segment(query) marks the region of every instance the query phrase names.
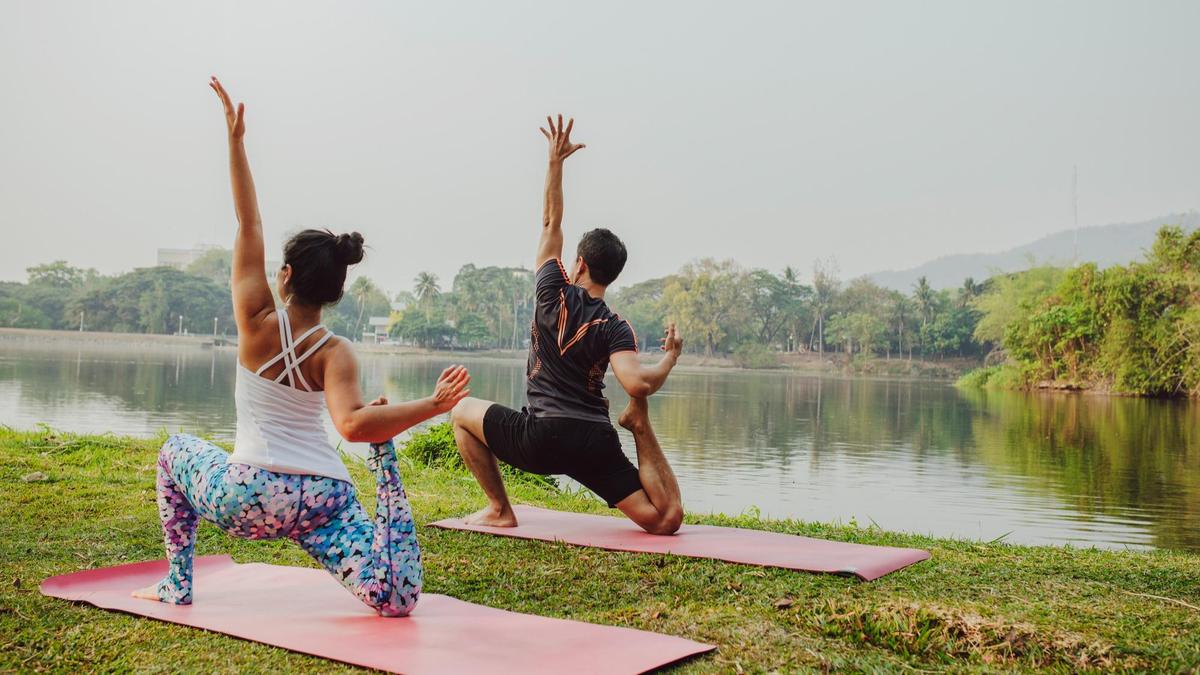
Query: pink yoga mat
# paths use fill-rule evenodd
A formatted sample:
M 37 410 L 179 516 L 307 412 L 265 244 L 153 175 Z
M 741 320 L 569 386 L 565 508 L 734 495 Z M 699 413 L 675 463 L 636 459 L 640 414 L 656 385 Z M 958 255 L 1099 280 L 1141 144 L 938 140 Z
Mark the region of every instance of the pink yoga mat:
M 357 600 L 323 570 L 260 564 L 237 564 L 229 556 L 207 556 L 196 558 L 194 602 L 191 606 L 177 606 L 129 597 L 130 592 L 160 580 L 166 572 L 166 561 L 153 561 L 85 571 L 49 578 L 41 586 L 42 594 L 217 632 L 330 659 L 381 670 L 406 673 L 640 673 L 715 649 L 710 645 L 644 631 L 535 616 L 494 609 L 435 594 L 422 594 L 415 611 L 407 618 L 382 618 Z
M 514 507 L 519 523 L 514 529 L 468 525 L 460 518 L 446 519 L 430 524 L 440 528 L 471 531 L 518 538 L 557 542 L 620 551 L 668 554 L 806 571 L 851 575 L 870 581 L 930 557 L 924 550 L 854 544 L 748 529 L 685 524 L 674 536 L 650 535 L 625 518 L 555 511 L 529 506 L 519 505 Z

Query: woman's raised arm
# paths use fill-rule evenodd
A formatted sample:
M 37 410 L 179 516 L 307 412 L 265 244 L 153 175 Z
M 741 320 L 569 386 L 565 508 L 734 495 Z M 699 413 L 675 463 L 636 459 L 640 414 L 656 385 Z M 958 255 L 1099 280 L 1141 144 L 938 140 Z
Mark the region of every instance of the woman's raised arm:
M 234 244 L 231 285 L 235 318 L 240 332 L 247 331 L 268 312 L 274 308 L 274 300 L 266 277 L 263 233 L 254 184 L 243 142 L 245 130 L 244 117 L 245 106 L 241 102 L 235 109 L 229 96 L 215 75 L 209 85 L 218 95 L 222 103 L 227 124 L 231 183 L 235 209 L 239 225 Z

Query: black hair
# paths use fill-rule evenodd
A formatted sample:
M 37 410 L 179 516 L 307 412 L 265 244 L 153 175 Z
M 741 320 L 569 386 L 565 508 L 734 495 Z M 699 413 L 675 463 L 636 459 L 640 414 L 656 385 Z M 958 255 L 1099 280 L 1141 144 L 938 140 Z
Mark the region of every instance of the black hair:
M 337 302 L 342 296 L 348 266 L 359 263 L 363 258 L 363 236 L 357 232 L 334 235 L 330 230 L 306 229 L 292 236 L 284 246 L 284 264 L 292 267 L 288 286 L 295 299 L 306 305 L 329 305 Z
M 584 234 L 577 247 L 577 255 L 582 258 L 587 265 L 590 278 L 598 284 L 606 286 L 612 283 L 622 271 L 627 259 L 627 252 L 625 246 L 617 236 L 606 228 L 596 228 Z

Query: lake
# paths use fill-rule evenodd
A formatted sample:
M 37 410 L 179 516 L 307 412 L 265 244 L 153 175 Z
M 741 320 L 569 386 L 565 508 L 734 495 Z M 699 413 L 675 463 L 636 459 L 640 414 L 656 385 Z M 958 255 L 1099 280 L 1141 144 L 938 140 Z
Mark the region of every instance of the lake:
M 1191 402 L 1056 394 L 960 391 L 944 382 L 843 379 L 769 371 L 676 371 L 650 404 L 652 423 L 678 476 L 687 510 L 847 523 L 941 536 L 1026 543 L 1200 550 L 1200 405 Z M 140 435 L 180 431 L 233 439 L 234 351 L 193 346 L 125 346 L 96 343 L 0 341 L 0 423 L 24 430 L 42 424 L 67 431 Z M 362 381 L 369 398 L 384 392 L 392 401 L 426 395 L 447 358 L 362 354 Z M 524 402 L 524 361 L 463 358 L 473 374 L 472 394 L 518 407 Z M 610 377 L 609 396 L 617 413 L 626 400 Z M 632 438 L 621 429 L 627 452 L 635 460 Z

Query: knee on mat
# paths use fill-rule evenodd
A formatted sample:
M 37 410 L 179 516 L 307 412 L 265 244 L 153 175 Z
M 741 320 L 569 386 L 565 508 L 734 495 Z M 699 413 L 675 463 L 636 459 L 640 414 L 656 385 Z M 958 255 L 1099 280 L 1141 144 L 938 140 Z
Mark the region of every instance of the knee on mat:
M 647 531 L 653 534 L 660 535 L 671 535 L 678 531 L 682 524 L 683 518 L 683 511 L 681 507 L 672 507 L 664 511 L 657 520 L 646 527 Z
M 419 589 L 410 589 L 410 592 L 398 594 L 394 597 L 390 597 L 384 601 L 373 605 L 380 617 L 396 618 L 408 616 L 414 609 L 418 601 L 420 593 Z

